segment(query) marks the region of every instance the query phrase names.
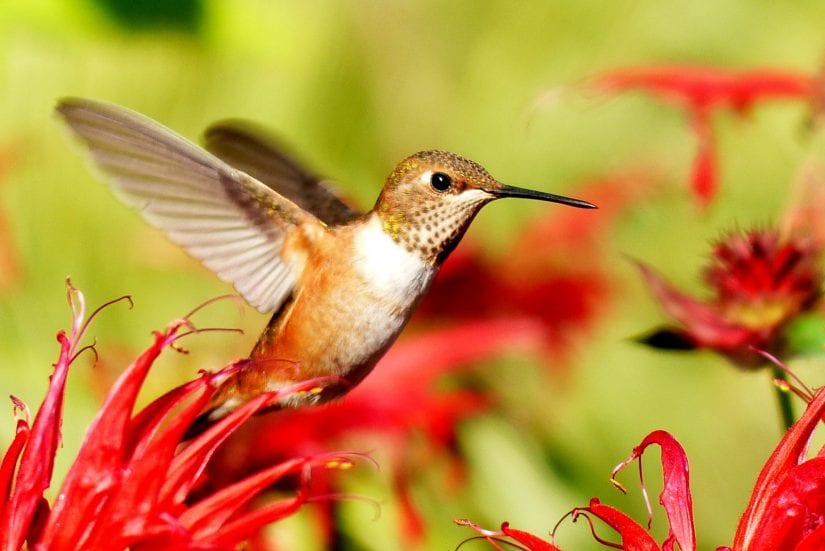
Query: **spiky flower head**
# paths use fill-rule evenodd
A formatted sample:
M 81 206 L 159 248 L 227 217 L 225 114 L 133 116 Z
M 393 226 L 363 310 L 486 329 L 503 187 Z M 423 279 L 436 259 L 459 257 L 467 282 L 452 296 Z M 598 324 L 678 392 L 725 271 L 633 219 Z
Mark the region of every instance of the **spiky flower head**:
M 313 470 L 346 469 L 355 455 L 315 453 L 271 463 L 250 476 L 215 491 L 209 487 L 204 472 L 217 448 L 251 415 L 277 400 L 284 389 L 249 401 L 203 433 L 187 442 L 183 435 L 215 390 L 216 382 L 238 368 L 234 364 L 217 373 L 209 373 L 173 389 L 140 410 L 135 410 L 136 399 L 151 366 L 165 348 L 179 348 L 180 337 L 205 330 L 193 326 L 189 315 L 170 324 L 164 331 L 155 333 L 152 345 L 119 376 L 93 421 L 69 471 L 51 503 L 44 494 L 52 483 L 54 458 L 59 446 L 65 388 L 70 366 L 80 353 L 93 347 L 80 344 L 98 309 L 86 320 L 83 295 L 69 285 L 69 299 L 74 315 L 71 331 L 58 333 L 60 351 L 46 396 L 31 424 L 24 403 L 13 398 L 16 412 L 22 412 L 13 441 L 0 460 L 0 550 L 101 550 L 118 549 L 233 550 L 268 524 L 290 516 L 306 502 L 325 498 L 310 494 L 308 483 Z M 256 499 L 272 485 L 288 477 L 299 477 L 299 486 L 294 495 L 262 503 Z M 307 391 L 304 383 L 285 392 Z
M 812 309 L 821 295 L 822 274 L 818 262 L 818 249 L 809 239 L 797 236 L 782 237 L 776 230 L 763 229 L 731 233 L 715 244 L 710 263 L 704 273 L 704 279 L 714 292 L 711 300 L 703 302 L 692 298 L 672 287 L 648 266 L 639 264 L 647 283 L 660 302 L 666 313 L 683 327 L 660 329 L 644 339 L 646 343 L 659 348 L 708 348 L 723 354 L 738 365 L 747 366 L 762 364 L 764 360 L 754 349 L 783 355 L 786 342 L 784 332 L 790 322 L 802 313 Z
M 809 240 L 800 238 L 783 241 L 777 233 L 769 230 L 730 234 L 715 245 L 711 262 L 705 273 L 705 279 L 715 290 L 717 303 L 726 319 L 757 330 L 774 328 L 814 304 L 820 295 L 821 274 L 817 266 L 817 252 Z

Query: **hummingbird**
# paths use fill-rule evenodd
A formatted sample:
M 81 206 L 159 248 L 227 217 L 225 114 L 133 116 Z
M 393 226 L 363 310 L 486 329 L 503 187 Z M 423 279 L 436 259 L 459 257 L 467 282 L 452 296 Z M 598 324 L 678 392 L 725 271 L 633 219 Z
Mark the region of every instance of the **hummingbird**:
M 588 201 L 506 185 L 493 178 L 482 166 L 458 155 L 440 150 L 420 151 L 400 161 L 390 173 L 371 211 L 361 212 L 346 202 L 331 185 L 305 168 L 272 139 L 248 123 L 228 122 L 214 124 L 204 132 L 205 149 L 141 114 L 119 106 L 89 99 L 67 98 L 60 101 L 55 110 L 89 151 L 92 160 L 119 198 L 234 288 L 253 308 L 273 316 L 249 355 L 249 362 L 219 385 L 202 417 L 213 422 L 259 394 L 318 377 L 336 381 L 314 393 L 293 394 L 276 407 L 300 407 L 324 402 L 343 395 L 367 376 L 404 328 L 446 257 L 455 249 L 479 210 L 489 202 L 503 198 L 521 198 L 552 202 L 582 208 L 597 208 Z

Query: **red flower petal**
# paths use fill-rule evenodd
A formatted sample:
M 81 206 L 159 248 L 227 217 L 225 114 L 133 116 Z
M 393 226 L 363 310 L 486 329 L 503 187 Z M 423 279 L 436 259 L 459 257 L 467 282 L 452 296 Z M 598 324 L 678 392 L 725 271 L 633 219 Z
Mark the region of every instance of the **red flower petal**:
M 285 396 L 325 385 L 328 381 L 323 378 L 315 378 L 254 397 L 243 404 L 221 419 L 193 440 L 175 456 L 168 470 L 158 502 L 172 509 L 184 502 L 211 458 L 220 445 L 245 422 L 256 413 L 276 403 Z M 187 423 L 194 420 L 194 414 L 191 419 L 186 419 Z
M 690 551 L 695 550 L 696 546 L 694 523 L 692 511 L 692 498 L 690 493 L 688 460 L 684 450 L 675 438 L 666 431 L 658 430 L 649 434 L 633 451 L 630 457 L 615 468 L 613 472 L 613 478 L 621 470 L 631 462 L 641 458 L 646 448 L 652 444 L 658 444 L 661 448 L 661 458 L 663 473 L 664 486 L 659 498 L 660 502 L 664 508 L 669 522 L 669 534 L 662 547 L 666 551 L 672 550 L 674 541 L 678 544 L 681 551 Z
M 291 514 L 306 501 L 307 496 L 306 487 L 314 468 L 334 469 L 347 468 L 352 464 L 349 458 L 340 454 L 322 454 L 311 457 L 293 459 L 271 467 L 244 479 L 213 494 L 193 505 L 180 517 L 181 521 L 198 541 L 230 544 L 250 537 L 266 525 Z M 236 514 L 261 492 L 286 476 L 297 473 L 301 474 L 301 486 L 294 498 L 272 503 L 241 515 Z
M 704 206 L 712 199 L 716 189 L 716 154 L 710 120 L 711 109 L 720 106 L 727 107 L 742 115 L 758 100 L 773 99 L 802 99 L 812 103 L 814 99 L 814 80 L 811 76 L 769 69 L 738 72 L 711 67 L 663 66 L 657 67 L 621 69 L 598 76 L 594 81 L 598 87 L 611 92 L 621 92 L 634 89 L 644 90 L 681 106 L 688 112 L 699 143 L 698 151 L 693 164 L 692 179 L 693 191 Z
M 68 369 L 74 352 L 74 342 L 61 331 L 57 336 L 61 347 L 58 361 L 55 366 L 47 393 L 37 413 L 20 460 L 14 485 L 0 520 L 0 548 L 12 551 L 18 550 L 26 539 L 28 530 L 39 507 L 44 491 L 49 487 L 54 465 L 54 459 L 59 439 L 60 423 Z
M 573 510 L 574 519 L 583 511 L 591 513 L 619 533 L 622 539 L 622 548 L 626 551 L 661 551 L 659 546 L 645 528 L 640 525 L 633 519 L 615 508 L 603 504 L 596 498 L 592 498 L 588 507 Z
M 596 78 L 596 84 L 609 91 L 644 90 L 676 102 L 698 108 L 723 103 L 740 112 L 747 110 L 757 99 L 772 98 L 810 98 L 813 91 L 813 80 L 810 76 L 783 70 L 761 69 L 739 72 L 721 68 L 697 66 L 660 66 L 653 67 L 625 68 L 606 73 Z
M 120 482 L 112 491 L 98 514 L 101 521 L 96 523 L 95 532 L 90 538 L 87 545 L 91 548 L 105 548 L 112 534 L 139 535 L 152 530 L 156 519 L 170 512 L 158 498 L 167 477 L 167 473 L 182 436 L 188 425 L 204 408 L 212 392 L 206 381 L 200 379 L 181 386 L 154 402 L 137 416 L 129 431 L 129 436 L 124 443 L 124 464 L 121 468 L 124 474 Z M 155 435 L 154 430 L 173 407 L 181 403 L 194 391 L 201 391 L 201 395 L 176 415 L 171 423 Z M 134 439 L 139 440 L 133 451 L 128 442 Z M 160 402 L 167 407 L 155 407 Z M 154 417 L 154 422 L 148 422 L 150 417 Z
M 825 548 L 825 525 L 821 524 L 794 547 L 794 551 L 820 551 Z
M 231 549 L 237 548 L 237 542 L 242 541 L 251 537 L 265 526 L 294 514 L 305 502 L 304 494 L 299 493 L 294 497 L 275 501 L 257 509 L 232 522 L 227 523 L 212 540 L 215 545 L 221 545 Z
M 176 435 L 180 441 L 181 434 L 185 432 L 194 415 L 201 413 L 202 409 L 192 414 L 189 410 L 195 410 L 198 404 L 208 401 L 214 385 L 212 381 L 226 373 L 235 371 L 237 367 L 233 364 L 214 375 L 204 374 L 199 378 L 174 388 L 145 407 L 130 420 L 128 431 L 128 439 L 125 444 L 125 449 L 128 456 L 142 453 L 141 449 L 149 445 L 158 428 L 165 422 L 170 423 L 164 427 L 165 438 L 170 439 Z M 168 417 L 171 412 L 187 402 L 191 396 L 199 392 L 200 396 L 182 412 L 174 416 L 170 421 Z
M 736 350 L 753 342 L 753 333 L 748 329 L 728 323 L 715 307 L 698 301 L 672 287 L 659 275 L 652 268 L 641 262 L 636 262 L 648 286 L 661 304 L 667 314 L 684 326 L 686 334 L 694 341 L 696 345 L 725 350 Z
M 510 546 L 516 547 L 530 551 L 562 551 L 558 547 L 528 532 L 511 528 L 508 522 L 503 522 L 499 531 L 485 529 L 467 519 L 458 519 L 453 522 L 459 525 L 469 527 L 490 543 L 493 548 L 500 551 L 503 548 L 497 543 L 506 543 Z M 503 539 L 505 536 L 526 547 L 516 546 L 513 543 Z
M 0 465 L 0 499 L 2 499 L 2 503 L 0 503 L 0 519 L 5 518 L 6 514 L 5 512 L 11 492 L 16 465 L 21 453 L 29 438 L 30 430 L 27 420 L 18 419 L 14 438 L 11 444 L 7 450 Z
M 760 473 L 748 505 L 740 520 L 734 539 L 733 549 L 738 550 L 758 549 L 757 542 L 764 542 L 770 539 L 774 529 L 779 530 L 781 526 L 772 527 L 766 520 L 783 515 L 787 503 L 780 499 L 780 490 L 792 493 L 794 502 L 804 498 L 812 487 L 795 487 L 795 481 L 791 477 L 784 487 L 782 482 L 790 477 L 793 469 L 803 461 L 808 444 L 814 430 L 825 413 L 825 388 L 821 388 L 817 393 L 801 417 L 787 432 L 768 460 Z M 805 463 L 816 461 L 811 468 L 814 472 L 806 474 L 814 484 L 814 494 L 819 496 L 812 504 L 815 514 L 819 515 L 821 525 L 825 507 L 822 494 L 822 462 L 812 459 Z M 800 472 L 808 473 L 807 468 Z
M 524 531 L 510 528 L 508 521 L 501 524 L 501 533 L 526 546 L 531 551 L 562 551 L 558 547 L 530 533 Z
M 771 506 L 766 509 L 765 514 L 751 540 L 751 549 L 793 549 L 815 529 L 825 526 L 825 458 L 819 457 L 807 461 L 790 469 L 781 480 L 771 497 Z M 812 537 L 816 539 L 821 538 L 822 534 Z
M 180 323 L 169 327 L 165 333 L 156 333 L 153 345 L 142 354 L 118 379 L 88 430 L 86 438 L 61 488 L 44 534 L 45 541 L 49 541 L 51 549 L 75 549 L 84 542 L 90 531 L 88 520 L 94 517 L 118 485 L 121 474 L 120 470 L 127 459 L 124 454 L 128 425 L 137 395 L 149 369 L 162 350 L 174 342 Z
M 714 136 L 711 128 L 710 113 L 705 110 L 699 110 L 692 115 L 692 126 L 698 142 L 698 149 L 694 159 L 691 179 L 693 190 L 702 205 L 707 206 L 715 194 L 717 185 L 717 175 L 718 171 Z
M 280 463 L 221 490 L 205 498 L 187 509 L 180 517 L 181 523 L 188 528 L 192 535 L 200 539 L 206 539 L 215 536 L 224 524 L 242 507 L 260 491 L 286 476 L 300 471 L 301 469 L 313 465 L 308 460 L 301 458 Z M 324 460 L 315 460 L 319 462 Z
M 504 319 L 469 321 L 419 335 L 414 339 L 401 341 L 389 351 L 376 368 L 373 374 L 354 390 L 351 395 L 369 394 L 370 399 L 378 399 L 391 389 L 398 389 L 394 394 L 401 396 L 413 390 L 429 392 L 429 387 L 438 377 L 455 370 L 461 365 L 469 365 L 505 350 L 517 348 L 535 348 L 541 341 L 541 326 L 528 318 L 509 317 Z

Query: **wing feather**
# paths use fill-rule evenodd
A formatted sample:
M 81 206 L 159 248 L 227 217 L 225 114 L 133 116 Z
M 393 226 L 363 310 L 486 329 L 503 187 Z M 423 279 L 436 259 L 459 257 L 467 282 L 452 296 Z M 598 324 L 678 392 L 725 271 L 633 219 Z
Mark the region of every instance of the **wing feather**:
M 329 225 L 340 225 L 351 221 L 361 215 L 360 211 L 346 202 L 328 181 L 321 180 L 294 158 L 268 134 L 250 123 L 239 121 L 227 121 L 211 125 L 204 134 L 206 149 L 233 166 L 256 178 L 279 194 L 287 198 Z
M 120 198 L 187 251 L 224 280 L 233 284 L 238 292 L 254 307 L 263 312 L 275 311 L 292 291 L 304 266 L 290 262 L 284 255 L 285 238 L 291 231 L 305 231 L 311 238 L 324 224 L 314 216 L 260 182 L 152 120 L 127 109 L 97 101 L 74 98 L 61 100 L 56 109 L 75 134 L 88 146 L 92 158 Z

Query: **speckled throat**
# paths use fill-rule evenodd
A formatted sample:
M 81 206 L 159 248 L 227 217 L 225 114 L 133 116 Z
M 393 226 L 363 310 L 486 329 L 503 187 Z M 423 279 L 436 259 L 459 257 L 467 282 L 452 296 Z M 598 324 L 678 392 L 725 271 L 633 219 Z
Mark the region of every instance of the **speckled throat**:
M 417 203 L 406 209 L 401 209 L 388 205 L 381 205 L 377 212 L 382 221 L 384 230 L 398 243 L 410 252 L 418 254 L 424 260 L 433 265 L 440 265 L 458 244 L 480 208 L 493 198 L 479 194 L 470 201 L 430 201 Z

